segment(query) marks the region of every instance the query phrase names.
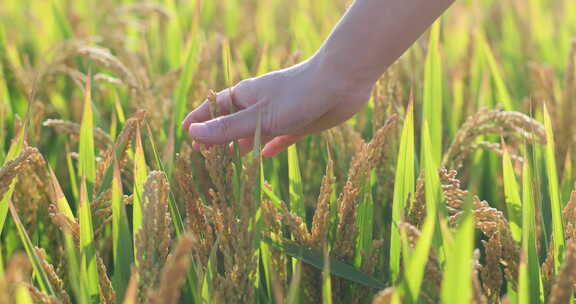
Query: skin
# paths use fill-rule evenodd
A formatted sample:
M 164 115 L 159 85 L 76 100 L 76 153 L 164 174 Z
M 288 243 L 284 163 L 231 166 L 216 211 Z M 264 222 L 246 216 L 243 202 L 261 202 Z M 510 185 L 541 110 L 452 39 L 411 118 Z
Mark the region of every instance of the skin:
M 244 80 L 233 87 L 217 93 L 217 102 L 221 109 L 238 109 L 234 113 L 211 119 L 207 101 L 189 113 L 182 125 L 195 140 L 193 147 L 198 151 L 204 145 L 225 144 L 238 139 L 242 154 L 249 152 L 253 144 L 253 137 L 259 120 L 261 123 L 262 140 L 266 143 L 262 151 L 264 157 L 274 156 L 307 135 L 325 130 L 343 123 L 363 108 L 370 96 L 373 86 L 386 69 L 402 55 L 455 0 L 356 0 L 345 14 L 316 54 L 302 63 L 258 77 Z

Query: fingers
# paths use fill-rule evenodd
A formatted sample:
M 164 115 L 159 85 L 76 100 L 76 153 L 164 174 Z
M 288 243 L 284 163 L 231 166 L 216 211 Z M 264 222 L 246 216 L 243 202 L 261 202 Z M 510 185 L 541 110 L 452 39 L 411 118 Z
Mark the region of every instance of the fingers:
M 253 136 L 258 122 L 258 113 L 262 108 L 256 105 L 236 113 L 220 117 L 201 123 L 190 123 L 188 130 L 190 135 L 196 140 L 204 144 L 208 144 L 212 145 L 217 144 L 223 144 L 234 140 Z
M 182 127 L 187 131 L 192 123 L 197 123 L 206 121 L 211 119 L 210 108 L 210 102 L 206 99 L 199 107 L 189 113 L 182 123 Z M 218 106 L 221 114 L 228 114 L 237 108 L 235 101 L 233 89 L 227 89 L 217 93 L 216 101 Z
M 262 157 L 272 157 L 280 153 L 290 146 L 298 141 L 304 137 L 304 135 L 282 135 L 284 136 L 279 136 L 275 138 L 265 145 L 264 149 L 262 151 Z
M 247 154 L 253 150 L 254 146 L 254 139 L 255 138 L 252 137 L 248 138 L 243 138 L 238 140 L 238 144 L 240 155 L 243 156 Z M 261 140 L 261 145 L 264 145 L 274 138 L 272 137 L 262 137 Z M 234 152 L 234 144 L 230 143 L 229 147 L 231 152 Z

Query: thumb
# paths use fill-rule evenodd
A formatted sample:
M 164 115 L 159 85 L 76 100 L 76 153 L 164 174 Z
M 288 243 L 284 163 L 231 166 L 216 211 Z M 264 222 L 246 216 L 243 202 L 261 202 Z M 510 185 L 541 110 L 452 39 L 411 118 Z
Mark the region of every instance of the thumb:
M 262 108 L 256 105 L 236 113 L 230 115 L 219 117 L 203 123 L 192 123 L 189 127 L 189 135 L 199 142 L 206 144 L 222 144 L 242 138 L 253 136 L 259 120 L 259 112 Z

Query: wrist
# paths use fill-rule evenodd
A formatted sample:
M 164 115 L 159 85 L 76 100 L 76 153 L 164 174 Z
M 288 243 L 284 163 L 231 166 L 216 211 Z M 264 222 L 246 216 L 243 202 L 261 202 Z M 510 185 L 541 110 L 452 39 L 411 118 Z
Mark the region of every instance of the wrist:
M 348 63 L 343 60 L 338 60 L 337 57 L 321 48 L 315 55 L 308 60 L 306 64 L 309 66 L 315 76 L 315 78 L 323 81 L 323 86 L 328 87 L 329 89 L 352 94 L 364 94 L 371 91 L 379 76 L 374 76 L 367 70 L 362 71 L 354 68 L 353 65 Z

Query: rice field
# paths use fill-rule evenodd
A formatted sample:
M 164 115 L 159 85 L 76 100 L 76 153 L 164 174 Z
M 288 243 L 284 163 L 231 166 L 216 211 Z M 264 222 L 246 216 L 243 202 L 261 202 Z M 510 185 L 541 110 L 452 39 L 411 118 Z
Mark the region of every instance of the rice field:
M 2 0 L 0 7 L 0 277 L 0 304 L 57 303 L 376 303 L 574 303 L 576 280 L 576 191 L 576 2 L 572 0 L 460 0 L 380 79 L 364 109 L 345 124 L 306 138 L 274 158 L 260 158 L 260 135 L 257 129 L 254 151 L 243 157 L 221 145 L 194 152 L 191 139 L 179 126 L 185 115 L 203 100 L 241 80 L 294 64 L 313 55 L 351 1 L 337 0 L 188 0 L 135 1 L 131 0 Z

